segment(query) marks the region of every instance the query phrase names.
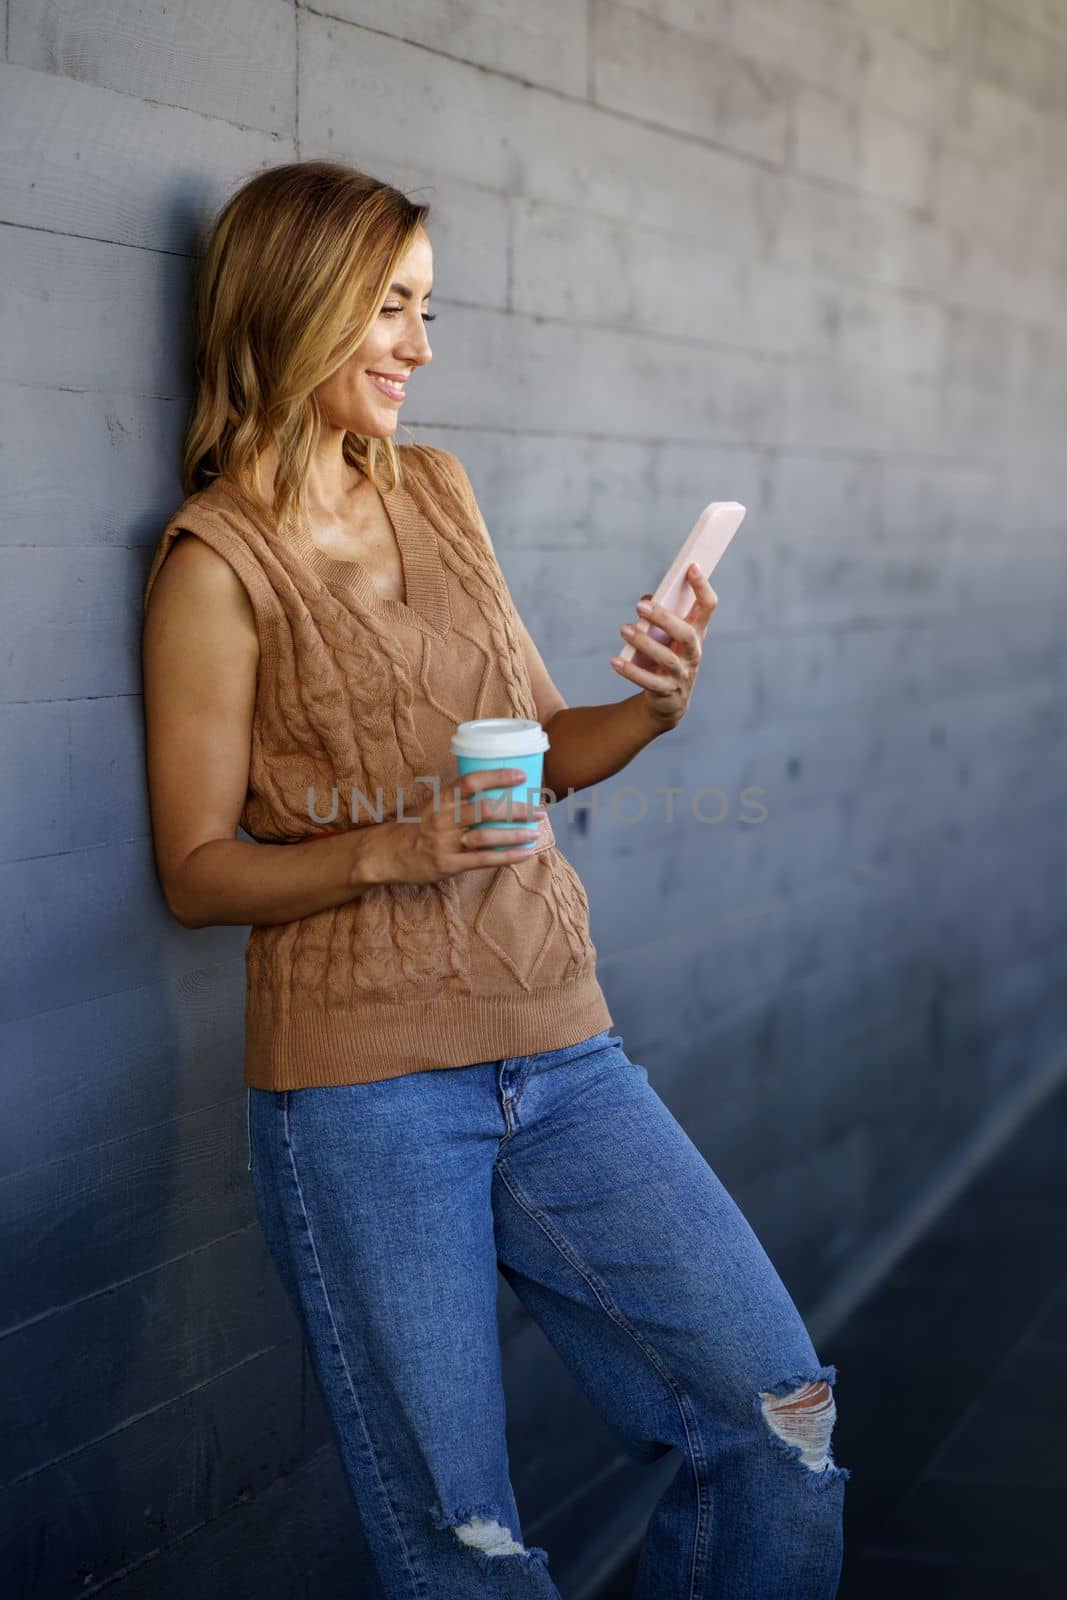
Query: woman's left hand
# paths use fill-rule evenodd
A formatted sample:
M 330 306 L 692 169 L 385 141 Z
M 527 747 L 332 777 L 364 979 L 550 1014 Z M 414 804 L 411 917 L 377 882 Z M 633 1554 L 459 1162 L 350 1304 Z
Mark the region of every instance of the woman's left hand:
M 652 719 L 665 731 L 677 725 L 685 714 L 699 668 L 706 631 L 718 603 L 718 595 L 696 566 L 690 566 L 685 577 L 696 596 L 694 605 L 684 619 L 653 601 L 650 594 L 645 594 L 636 609 L 645 620 L 672 636 L 670 644 L 664 644 L 630 624 L 619 628 L 627 642 L 638 646 L 631 661 L 622 662 L 615 656 L 610 663 L 620 675 L 642 687 Z

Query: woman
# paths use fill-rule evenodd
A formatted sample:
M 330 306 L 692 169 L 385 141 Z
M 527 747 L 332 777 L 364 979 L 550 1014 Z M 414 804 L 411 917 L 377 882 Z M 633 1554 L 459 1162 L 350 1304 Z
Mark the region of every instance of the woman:
M 639 1597 L 829 1600 L 838 1586 L 845 1470 L 830 1457 L 835 1368 L 820 1364 L 801 1318 L 751 1228 L 618 1037 L 598 983 L 585 890 L 555 841 L 546 808 L 515 806 L 515 820 L 537 815 L 538 835 L 495 827 L 490 851 L 471 825 L 494 812 L 479 791 L 523 779 L 505 766 L 456 779 L 449 738 L 458 721 L 495 716 L 537 718 L 550 732 L 543 784 L 553 796 L 607 778 L 685 715 L 716 595 L 698 574 L 687 621 L 654 607 L 650 616 L 673 638 L 615 668 L 638 692 L 615 705 L 565 705 L 514 606 L 465 471 L 451 451 L 393 442 L 407 378 L 432 359 L 426 330 L 433 275 L 426 207 L 340 163 L 303 162 L 263 171 L 228 201 L 209 239 L 199 284 L 196 404 L 185 447 L 183 504 L 167 524 L 146 583 L 144 649 L 147 749 L 156 862 L 169 907 L 185 927 L 248 923 L 245 1049 L 249 1154 L 258 1220 L 304 1331 L 381 1587 L 391 1596 L 558 1596 L 542 1548 L 524 1548 L 508 1468 L 496 1308 L 499 1269 L 635 1458 L 649 1461 L 676 1447 L 685 1459 L 648 1524 L 637 1587 Z

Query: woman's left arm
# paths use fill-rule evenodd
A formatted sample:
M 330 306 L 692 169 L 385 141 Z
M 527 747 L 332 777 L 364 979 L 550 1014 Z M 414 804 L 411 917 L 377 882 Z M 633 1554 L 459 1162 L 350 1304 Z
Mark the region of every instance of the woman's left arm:
M 686 578 L 696 595 L 696 602 L 685 621 L 657 605 L 648 612 L 649 620 L 674 637 L 669 646 L 636 632 L 644 648 L 629 663 L 611 662 L 617 673 L 641 687 L 641 692 L 624 701 L 598 706 L 569 707 L 558 690 L 519 615 L 515 612 L 539 722 L 549 731 L 551 747 L 544 756 L 543 787 L 558 796 L 593 785 L 620 770 L 656 737 L 677 725 L 686 711 L 698 667 L 705 631 L 717 604 L 717 594 L 695 566 L 690 568 Z M 453 453 L 433 446 L 430 453 L 447 467 L 494 565 L 507 588 L 490 536 L 467 471 Z M 639 613 L 652 596 L 646 593 L 637 608 Z
M 569 707 L 552 680 L 531 637 L 520 620 L 520 632 L 539 719 L 549 732 L 550 748 L 545 755 L 543 787 L 557 797 L 595 784 L 619 771 L 659 735 L 675 727 L 686 713 L 699 667 L 706 630 L 718 602 L 717 594 L 695 566 L 686 574 L 696 601 L 685 619 L 654 603 L 647 593 L 636 607 L 639 614 L 671 636 L 671 644 L 664 644 L 631 626 L 619 629 L 627 639 L 642 646 L 629 663 L 613 658 L 611 664 L 622 677 L 642 686 L 640 693 L 622 701 L 598 706 Z

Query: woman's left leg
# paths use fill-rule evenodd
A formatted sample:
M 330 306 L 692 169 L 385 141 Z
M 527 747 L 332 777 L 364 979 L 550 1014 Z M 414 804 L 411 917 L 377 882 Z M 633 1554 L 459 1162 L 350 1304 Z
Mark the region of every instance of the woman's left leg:
M 832 1462 L 835 1367 L 820 1364 L 804 1322 L 756 1235 L 709 1165 L 610 1029 L 580 1044 L 507 1063 L 501 1089 L 508 1128 L 494 1165 L 493 1202 L 499 1268 L 581 1383 L 593 1404 L 638 1459 L 653 1460 L 675 1446 L 684 1460 L 648 1522 L 634 1600 L 833 1600 L 841 1570 L 843 1494 L 849 1471 Z

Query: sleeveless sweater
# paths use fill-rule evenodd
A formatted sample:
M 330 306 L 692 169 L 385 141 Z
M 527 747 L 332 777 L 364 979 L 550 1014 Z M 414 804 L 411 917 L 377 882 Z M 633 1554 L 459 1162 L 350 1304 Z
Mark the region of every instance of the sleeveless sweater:
M 196 535 L 229 562 L 250 597 L 260 646 L 247 793 L 239 825 L 256 842 L 282 844 L 413 814 L 435 795 L 431 775 L 440 778 L 439 804 L 449 806 L 459 767 L 448 743 L 457 723 L 480 717 L 538 718 L 512 600 L 466 472 L 454 454 L 435 446 L 400 445 L 402 484 L 380 492 L 399 544 L 406 584 L 405 602 L 383 597 L 363 564 L 326 555 L 307 534 L 280 533 L 237 487 L 220 477 L 187 498 L 166 524 L 145 580 L 144 613 L 157 575 L 179 531 Z M 245 1083 L 277 1090 L 368 1081 L 542 1052 L 578 1042 L 614 1024 L 596 975 L 587 896 L 579 877 L 555 841 L 548 812 L 544 840 L 523 861 L 462 871 L 428 884 L 388 883 L 363 888 L 343 905 L 281 924 L 251 926 L 245 947 Z

